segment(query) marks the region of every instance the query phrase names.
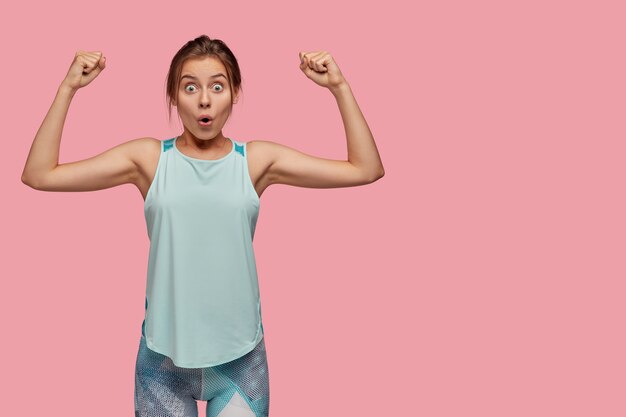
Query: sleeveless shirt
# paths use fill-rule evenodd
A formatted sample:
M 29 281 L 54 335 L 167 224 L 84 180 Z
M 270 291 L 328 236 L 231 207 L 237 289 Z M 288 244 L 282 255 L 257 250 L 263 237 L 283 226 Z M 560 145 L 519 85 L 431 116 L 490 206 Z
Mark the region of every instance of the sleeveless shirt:
M 145 314 L 141 329 L 148 348 L 169 357 L 177 367 L 200 368 L 218 365 L 239 358 L 252 350 L 263 337 L 262 315 L 255 257 L 252 244 L 260 206 L 260 200 L 249 175 L 245 142 L 232 141 L 232 149 L 230 153 L 216 160 L 206 160 L 189 157 L 178 150 L 175 137 L 161 141 L 161 152 L 154 178 L 146 195 L 144 210 L 150 244 L 147 275 Z

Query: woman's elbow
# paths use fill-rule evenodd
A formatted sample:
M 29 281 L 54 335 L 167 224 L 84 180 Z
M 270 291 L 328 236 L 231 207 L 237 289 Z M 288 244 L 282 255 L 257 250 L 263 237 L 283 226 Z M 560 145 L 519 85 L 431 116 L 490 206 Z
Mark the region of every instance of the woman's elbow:
M 33 182 L 27 179 L 27 177 L 22 176 L 22 183 L 26 185 L 31 188 L 36 190 L 37 189 Z
M 372 183 L 378 180 L 384 176 L 384 170 L 381 169 L 381 170 L 373 175 L 370 175 L 368 178 L 368 183 Z
M 22 173 L 21 179 L 22 183 L 35 190 L 42 190 L 41 186 L 41 182 L 39 181 L 31 175 L 27 175 L 26 173 Z
M 381 165 L 379 169 L 374 177 L 373 181 L 376 181 L 383 177 L 385 174 L 384 167 Z

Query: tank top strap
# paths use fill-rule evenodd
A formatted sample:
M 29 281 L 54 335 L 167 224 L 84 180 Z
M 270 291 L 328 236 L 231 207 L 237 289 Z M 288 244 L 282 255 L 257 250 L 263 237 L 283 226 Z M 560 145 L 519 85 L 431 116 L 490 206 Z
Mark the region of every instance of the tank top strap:
M 171 139 L 164 140 L 162 143 L 162 151 L 163 153 L 169 150 L 173 147 L 175 138 L 171 138 Z
M 239 153 L 241 156 L 245 158 L 245 142 L 241 144 L 237 143 L 238 142 L 233 141 L 233 145 L 235 146 L 235 151 Z

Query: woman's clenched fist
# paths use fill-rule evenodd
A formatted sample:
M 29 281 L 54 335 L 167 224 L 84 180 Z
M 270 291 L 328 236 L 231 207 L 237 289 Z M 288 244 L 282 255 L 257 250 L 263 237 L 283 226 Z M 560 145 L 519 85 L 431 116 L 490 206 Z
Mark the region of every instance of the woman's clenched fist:
M 73 61 L 63 82 L 62 83 L 73 90 L 77 90 L 87 85 L 96 78 L 105 67 L 105 63 L 106 59 L 100 51 L 89 52 L 83 51 L 78 51 L 75 56 Z

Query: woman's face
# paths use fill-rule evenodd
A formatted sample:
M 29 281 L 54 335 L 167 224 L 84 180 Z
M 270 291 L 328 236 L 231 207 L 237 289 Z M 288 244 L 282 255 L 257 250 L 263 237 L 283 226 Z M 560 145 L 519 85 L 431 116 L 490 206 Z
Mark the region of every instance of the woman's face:
M 216 138 L 223 138 L 222 130 L 232 110 L 231 99 L 232 93 L 229 86 L 226 69 L 219 59 L 210 56 L 202 58 L 190 58 L 183 63 L 177 96 L 177 101 L 176 105 L 178 113 L 185 128 L 194 138 L 206 140 Z M 208 115 L 211 119 L 210 124 L 202 123 L 198 120 L 204 115 Z M 238 98 L 236 94 L 232 102 L 237 102 Z

